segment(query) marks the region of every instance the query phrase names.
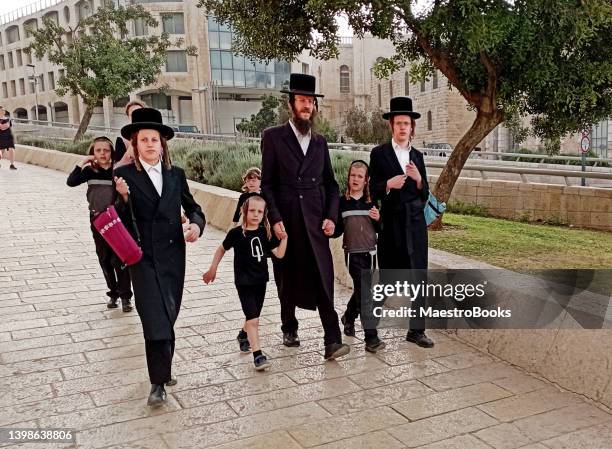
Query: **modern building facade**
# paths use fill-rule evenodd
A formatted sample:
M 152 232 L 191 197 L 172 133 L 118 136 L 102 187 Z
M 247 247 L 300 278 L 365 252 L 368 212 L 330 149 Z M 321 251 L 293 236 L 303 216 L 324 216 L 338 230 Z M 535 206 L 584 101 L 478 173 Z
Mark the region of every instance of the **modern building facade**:
M 122 107 L 131 99 L 140 98 L 151 106 L 160 109 L 167 123 L 196 125 L 202 132 L 219 133 L 234 133 L 236 124 L 260 110 L 262 94 L 277 92 L 283 83 L 289 79 L 291 64 L 281 61 L 273 61 L 267 64 L 252 62 L 231 52 L 231 29 L 219 24 L 192 0 L 38 0 L 30 6 L 0 17 L 0 103 L 16 118 L 56 122 L 79 123 L 85 109 L 81 100 L 72 96 L 59 97 L 54 90 L 56 82 L 62 75 L 62 69 L 52 64 L 45 58 L 39 60 L 23 51 L 31 42 L 31 30 L 41 27 L 44 17 L 49 17 L 65 28 L 74 27 L 80 19 L 91 14 L 104 3 L 111 2 L 117 5 L 140 4 L 158 20 L 159 25 L 154 30 L 142 23 L 132 23 L 132 36 L 143 36 L 168 32 L 172 42 L 182 40 L 182 45 L 169 48 L 166 63 L 156 83 L 131 93 L 129 97 L 113 100 L 106 99 L 95 109 L 91 125 L 118 128 L 127 122 Z M 185 49 L 191 45 L 198 49 L 198 56 L 189 56 Z

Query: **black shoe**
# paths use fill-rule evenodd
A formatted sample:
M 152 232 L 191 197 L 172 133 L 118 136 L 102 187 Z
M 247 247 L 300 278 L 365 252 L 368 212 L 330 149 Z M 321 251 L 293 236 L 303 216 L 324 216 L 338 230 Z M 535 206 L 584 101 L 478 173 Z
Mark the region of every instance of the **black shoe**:
M 287 347 L 299 347 L 300 345 L 300 341 L 296 330 L 292 332 L 287 332 L 283 333 L 283 344 Z
M 254 358 L 254 364 L 255 370 L 260 371 L 262 371 L 270 367 L 270 363 L 268 361 L 266 356 L 262 354 Z
M 119 307 L 118 306 L 118 298 L 109 298 L 109 299 L 107 303 L 107 308 L 111 309 Z
M 344 328 L 344 334 L 347 336 L 354 337 L 356 336 L 354 322 L 351 322 L 347 321 L 346 317 L 344 314 L 341 318 L 341 323 L 343 324 Z
M 325 351 L 324 358 L 325 360 L 336 359 L 348 354 L 350 351 L 350 346 L 346 344 L 338 343 L 334 343 L 325 346 Z
M 129 299 L 122 299 L 122 308 L 123 312 L 129 312 L 133 310 L 131 299 L 127 298 Z
M 367 341 L 365 343 L 365 349 L 367 352 L 376 353 L 376 352 L 385 348 L 386 344 L 385 342 L 377 338 L 375 340 Z
M 17 168 L 12 164 L 11 163 L 9 168 L 13 170 L 17 170 Z
M 421 347 L 426 348 L 432 348 L 434 345 L 434 341 L 427 337 L 424 332 L 412 331 L 408 331 L 406 338 L 407 341 L 414 343 Z
M 241 352 L 246 353 L 250 352 L 250 345 L 248 340 L 247 333 L 242 330 L 241 330 L 238 335 L 237 339 L 239 343 L 239 347 Z
M 166 393 L 163 384 L 153 384 L 151 388 L 150 394 L 148 398 L 147 405 L 154 408 L 161 406 L 166 400 Z
M 172 376 L 171 377 L 169 381 L 164 384 L 167 386 L 173 386 L 177 385 L 177 378 Z

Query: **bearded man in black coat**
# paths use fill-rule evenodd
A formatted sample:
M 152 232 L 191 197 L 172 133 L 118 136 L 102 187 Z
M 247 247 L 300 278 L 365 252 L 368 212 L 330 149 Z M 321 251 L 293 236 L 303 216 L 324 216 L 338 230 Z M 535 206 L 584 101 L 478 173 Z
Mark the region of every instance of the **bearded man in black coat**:
M 284 346 L 299 346 L 298 322 L 295 316 L 296 307 L 313 310 L 318 309 L 324 331 L 325 359 L 334 359 L 349 353 L 350 347 L 342 342 L 337 313 L 334 308 L 334 277 L 332 257 L 329 246 L 329 238 L 333 235 L 338 214 L 339 190 L 335 180 L 326 139 L 312 130 L 319 94 L 315 94 L 315 77 L 303 74 L 291 74 L 289 88 L 281 92 L 288 93 L 292 117 L 286 124 L 266 129 L 262 134 L 262 191 L 268 205 L 268 217 L 279 240 L 288 234 L 289 242 L 284 260 L 274 260 L 274 271 L 280 300 L 283 337 Z

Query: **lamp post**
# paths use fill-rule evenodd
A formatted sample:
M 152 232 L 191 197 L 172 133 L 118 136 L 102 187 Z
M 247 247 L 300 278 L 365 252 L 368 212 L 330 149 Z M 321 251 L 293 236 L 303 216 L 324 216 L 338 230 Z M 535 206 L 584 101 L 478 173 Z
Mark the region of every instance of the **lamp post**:
M 32 69 L 32 75 L 29 76 L 30 83 L 34 84 L 35 102 L 36 102 L 35 109 L 35 114 L 36 120 L 38 123 L 39 119 L 38 98 L 37 94 L 37 90 L 38 80 L 36 76 L 36 69 L 35 65 L 31 64 L 27 64 L 28 68 Z

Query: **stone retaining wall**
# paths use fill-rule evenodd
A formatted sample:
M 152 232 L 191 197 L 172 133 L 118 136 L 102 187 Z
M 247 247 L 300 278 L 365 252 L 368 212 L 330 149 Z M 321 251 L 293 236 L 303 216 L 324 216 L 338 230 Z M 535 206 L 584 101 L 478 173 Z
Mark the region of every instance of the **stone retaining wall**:
M 465 330 L 447 331 L 452 335 L 482 351 L 489 353 L 570 390 L 608 407 L 612 407 L 612 330 Z M 498 204 L 499 211 L 547 209 L 553 211 L 562 211 L 574 207 L 588 212 L 590 223 L 597 222 L 599 213 L 610 218 L 612 196 L 606 194 L 601 196 L 592 189 L 582 190 L 571 187 L 548 189 L 543 185 L 533 185 L 526 188 L 519 183 L 488 181 L 460 180 L 456 194 L 461 201 L 474 200 L 480 204 Z M 190 187 L 196 200 L 204 208 L 208 224 L 217 228 L 228 229 L 240 193 L 189 181 Z M 76 163 L 82 160 L 82 156 L 22 146 L 18 146 L 17 157 L 18 161 L 67 172 L 71 171 Z M 496 268 L 490 265 L 430 248 L 430 266 L 437 268 Z M 344 263 L 340 238 L 331 241 L 337 280 L 346 285 L 352 285 Z M 605 202 L 605 212 L 596 212 L 598 198 Z M 578 219 L 579 212 L 568 212 L 568 219 Z M 515 207 L 505 207 L 506 203 Z

